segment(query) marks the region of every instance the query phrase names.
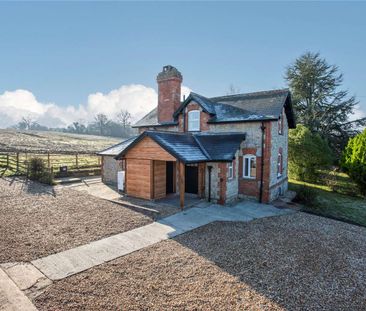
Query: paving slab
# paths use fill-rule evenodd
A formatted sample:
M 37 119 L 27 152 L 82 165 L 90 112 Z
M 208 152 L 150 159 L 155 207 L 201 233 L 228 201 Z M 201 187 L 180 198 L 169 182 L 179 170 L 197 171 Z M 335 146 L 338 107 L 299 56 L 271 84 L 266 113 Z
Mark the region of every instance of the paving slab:
M 0 311 L 38 311 L 35 307 L 31 302 L 4 271 L 0 267 Z
M 164 218 L 154 223 L 109 237 L 81 246 L 42 258 L 32 261 L 32 264 L 51 280 L 59 280 L 71 275 L 75 274 L 154 244 L 216 221 L 248 221 L 259 218 L 287 214 L 292 210 L 278 209 L 272 206 L 250 202 L 240 202 L 231 207 L 224 207 L 214 204 L 209 206 L 195 207 Z
M 25 290 L 28 289 L 33 286 L 40 280 L 46 278 L 44 274 L 43 274 L 35 267 L 32 264 L 28 263 L 19 263 L 10 267 L 5 270 L 6 274 L 12 279 L 21 290 Z

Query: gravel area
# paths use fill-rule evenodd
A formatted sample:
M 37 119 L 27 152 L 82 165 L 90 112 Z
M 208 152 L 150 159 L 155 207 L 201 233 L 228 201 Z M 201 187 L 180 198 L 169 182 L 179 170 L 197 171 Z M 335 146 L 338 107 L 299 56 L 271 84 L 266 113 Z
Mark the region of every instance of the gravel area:
M 33 182 L 25 183 L 22 179 L 0 179 L 0 263 L 16 261 L 28 261 L 71 248 L 114 234 L 130 230 L 153 222 L 150 217 L 121 206 L 92 196 L 85 193 L 69 189 L 46 186 Z
M 174 240 L 165 241 L 79 274 L 54 283 L 42 294 L 36 298 L 35 303 L 40 310 L 228 310 L 365 310 L 366 292 L 366 229 L 324 218 L 302 213 L 261 219 L 246 223 L 213 223 L 178 237 Z

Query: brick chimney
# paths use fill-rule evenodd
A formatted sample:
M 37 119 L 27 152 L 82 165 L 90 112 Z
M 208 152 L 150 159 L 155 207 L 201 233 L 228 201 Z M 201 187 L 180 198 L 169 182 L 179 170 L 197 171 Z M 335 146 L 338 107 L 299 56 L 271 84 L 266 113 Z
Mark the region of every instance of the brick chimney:
M 181 95 L 181 85 L 183 78 L 180 72 L 174 67 L 170 65 L 166 65 L 168 66 L 164 66 L 162 72 L 159 73 L 157 77 L 158 87 L 158 122 L 163 123 L 173 121 L 173 114 L 179 107 L 181 103 L 180 99 Z

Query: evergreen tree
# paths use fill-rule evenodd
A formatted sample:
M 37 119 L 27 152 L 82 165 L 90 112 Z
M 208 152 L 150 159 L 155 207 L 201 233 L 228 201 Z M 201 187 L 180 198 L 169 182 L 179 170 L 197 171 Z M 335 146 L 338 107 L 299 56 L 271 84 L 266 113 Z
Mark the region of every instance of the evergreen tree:
M 332 163 L 332 153 L 326 141 L 317 133 L 313 133 L 306 127 L 300 124 L 297 127 L 289 132 L 289 149 L 288 153 L 289 163 L 289 173 L 291 178 L 300 180 L 313 182 L 317 180 L 320 168 L 321 169 L 327 168 Z
M 366 128 L 364 131 L 353 138 L 350 139 L 344 151 L 342 161 L 342 165 L 349 175 L 356 183 L 359 187 L 362 194 L 366 196 Z
M 287 69 L 285 77 L 289 84 L 292 94 L 293 103 L 298 123 L 303 124 L 313 132 L 318 133 L 328 141 L 335 154 L 339 156 L 347 143 L 349 138 L 355 136 L 358 132 L 359 127 L 366 125 L 366 118 L 350 121 L 352 115 L 357 104 L 355 97 L 349 96 L 347 91 L 339 89 L 343 81 L 343 76 L 339 72 L 338 67 L 334 65 L 329 65 L 326 60 L 320 57 L 319 53 L 315 53 L 307 52 L 301 56 L 290 66 Z

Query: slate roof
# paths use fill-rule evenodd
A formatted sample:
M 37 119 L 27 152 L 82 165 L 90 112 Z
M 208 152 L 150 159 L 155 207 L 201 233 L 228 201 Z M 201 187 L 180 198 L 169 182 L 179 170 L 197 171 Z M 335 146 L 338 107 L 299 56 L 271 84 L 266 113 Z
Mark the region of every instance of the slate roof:
M 241 142 L 245 139 L 245 134 L 241 133 L 223 133 L 217 134 L 201 133 L 197 134 L 162 131 L 145 131 L 115 157 L 117 159 L 121 158 L 134 146 L 145 137 L 150 137 L 164 149 L 179 160 L 185 163 L 191 163 L 217 161 L 231 161 L 233 160 Z
M 138 136 L 133 136 L 135 137 L 132 137 L 108 148 L 104 150 L 97 153 L 98 155 L 115 156 L 122 152 L 125 148 L 131 144 Z
M 204 134 L 198 133 L 193 135 L 197 142 L 200 146 L 206 153 L 211 161 L 231 161 L 234 159 L 236 151 L 237 151 L 241 143 L 245 138 L 246 134 L 242 133 L 228 133 L 212 134 L 206 133 Z
M 191 92 L 188 97 L 175 112 L 173 116 L 175 120 L 189 102 L 193 100 L 199 104 L 205 112 L 211 115 L 209 123 L 245 122 L 268 120 L 277 120 L 279 117 L 284 106 L 290 128 L 296 127 L 291 101 L 291 95 L 288 89 L 281 89 L 279 90 L 274 90 L 225 96 L 210 98 Z M 163 124 L 159 124 L 157 116 L 157 107 L 134 125 L 134 127 L 176 125 L 176 121 Z

